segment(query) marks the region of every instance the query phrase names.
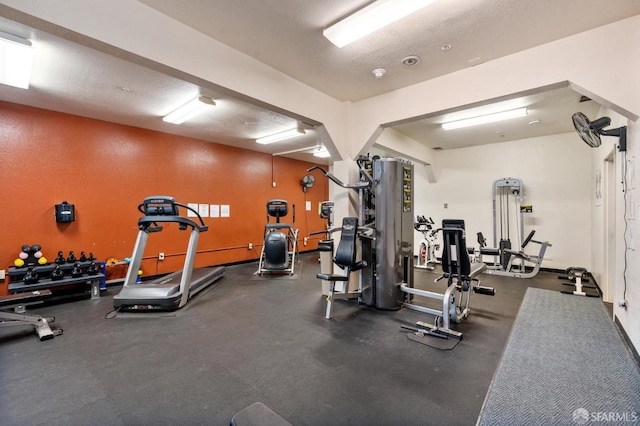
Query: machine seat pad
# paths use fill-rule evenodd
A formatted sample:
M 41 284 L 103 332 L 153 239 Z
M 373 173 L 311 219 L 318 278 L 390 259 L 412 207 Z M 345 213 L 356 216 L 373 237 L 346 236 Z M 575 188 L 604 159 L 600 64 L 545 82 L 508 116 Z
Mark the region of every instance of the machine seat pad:
M 231 421 L 231 426 L 292 426 L 291 424 L 264 404 L 260 402 L 256 402 L 240 411 L 234 415 Z
M 317 274 L 317 278 L 322 280 L 329 281 L 349 281 L 349 277 L 348 276 L 333 274 Z
M 292 225 L 291 224 L 281 223 L 269 223 L 265 225 L 266 230 L 267 229 L 291 229 L 292 227 Z
M 475 263 L 471 263 L 471 270 L 469 276 L 469 277 L 473 279 L 474 278 L 478 275 L 483 272 L 487 269 L 487 265 L 484 263 L 477 262 Z
M 496 248 L 489 248 L 483 247 L 485 248 L 480 248 L 480 252 L 482 255 L 499 256 L 500 254 L 500 250 Z

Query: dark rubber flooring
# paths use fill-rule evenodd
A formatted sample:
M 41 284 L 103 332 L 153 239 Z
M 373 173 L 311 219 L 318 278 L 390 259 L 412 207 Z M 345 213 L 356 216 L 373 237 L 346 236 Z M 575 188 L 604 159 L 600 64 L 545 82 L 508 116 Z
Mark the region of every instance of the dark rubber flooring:
M 258 263 L 230 266 L 224 279 L 196 296 L 183 310 L 167 315 L 125 315 L 106 320 L 119 287 L 110 287 L 99 300 L 86 299 L 36 308 L 32 312 L 56 316 L 56 325 L 64 329 L 63 335 L 42 343 L 28 327 L 0 328 L 0 425 L 228 425 L 234 414 L 258 400 L 295 425 L 474 425 L 528 286 L 559 290 L 562 286 L 555 274 L 543 273 L 529 280 L 482 275 L 483 284 L 496 287 L 497 296 L 472 295 L 470 319 L 454 327 L 465 334 L 463 339 L 453 350 L 443 351 L 411 341 L 399 327 L 433 319 L 427 315 L 405 309 L 393 312 L 379 311 L 348 301 L 336 301 L 333 320 L 324 320 L 325 301 L 321 294 L 321 282 L 314 277 L 319 272 L 318 253 L 301 254 L 298 279 L 275 276 L 253 279 Z M 442 284 L 432 284 L 436 274 L 416 269 L 416 286 L 443 292 Z

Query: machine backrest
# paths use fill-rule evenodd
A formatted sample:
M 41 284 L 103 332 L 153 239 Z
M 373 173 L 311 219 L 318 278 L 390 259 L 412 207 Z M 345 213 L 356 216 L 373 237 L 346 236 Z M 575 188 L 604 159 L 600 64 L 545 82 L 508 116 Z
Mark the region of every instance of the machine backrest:
M 471 273 L 470 260 L 466 246 L 466 240 L 464 228 L 464 220 L 456 219 L 446 219 L 442 221 L 443 235 L 442 268 L 444 273 L 455 275 L 467 276 Z
M 276 199 L 267 201 L 266 205 L 267 213 L 267 222 L 269 221 L 269 217 L 276 217 L 276 222 L 280 223 L 280 218 L 286 216 L 288 213 L 288 204 L 286 200 Z
M 343 217 L 341 236 L 334 259 L 335 263 L 342 268 L 347 268 L 352 269 L 357 265 L 356 258 L 357 254 L 356 247 L 356 243 L 358 224 L 358 217 Z

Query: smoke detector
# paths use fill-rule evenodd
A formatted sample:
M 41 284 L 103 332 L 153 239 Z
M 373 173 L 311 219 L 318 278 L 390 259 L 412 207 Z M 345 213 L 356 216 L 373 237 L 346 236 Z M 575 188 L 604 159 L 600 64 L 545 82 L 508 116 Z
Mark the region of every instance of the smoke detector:
M 411 55 L 402 59 L 402 63 L 405 65 L 410 66 L 415 65 L 420 62 L 420 57 L 416 55 Z
M 386 69 L 382 68 L 377 68 L 373 70 L 372 69 L 372 74 L 374 75 L 376 79 L 381 79 L 384 75 L 386 73 Z

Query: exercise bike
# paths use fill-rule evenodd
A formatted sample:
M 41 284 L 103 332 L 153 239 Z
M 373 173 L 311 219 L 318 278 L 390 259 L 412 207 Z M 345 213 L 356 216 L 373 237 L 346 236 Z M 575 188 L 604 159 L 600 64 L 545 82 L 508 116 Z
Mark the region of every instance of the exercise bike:
M 430 265 L 438 263 L 436 256 L 436 251 L 439 250 L 440 246 L 437 242 L 437 229 L 433 229 L 434 222 L 432 218 L 427 218 L 424 216 L 417 216 L 417 221 L 414 225 L 414 229 L 419 232 L 422 233 L 423 237 L 420 243 L 417 261 L 414 267 L 429 270 L 434 270 L 434 266 Z
M 293 220 L 292 224 L 281 223 L 279 219 L 288 215 L 288 202 L 280 199 L 268 200 L 266 205 L 267 215 L 267 222 L 264 229 L 264 243 L 262 247 L 258 270 L 256 274 L 261 275 L 266 272 L 270 273 L 275 272 L 294 274 L 295 260 L 296 254 L 298 249 L 297 246 L 298 229 L 294 229 L 293 225 L 295 222 L 295 204 L 293 207 Z M 270 218 L 276 218 L 276 223 L 270 223 Z

